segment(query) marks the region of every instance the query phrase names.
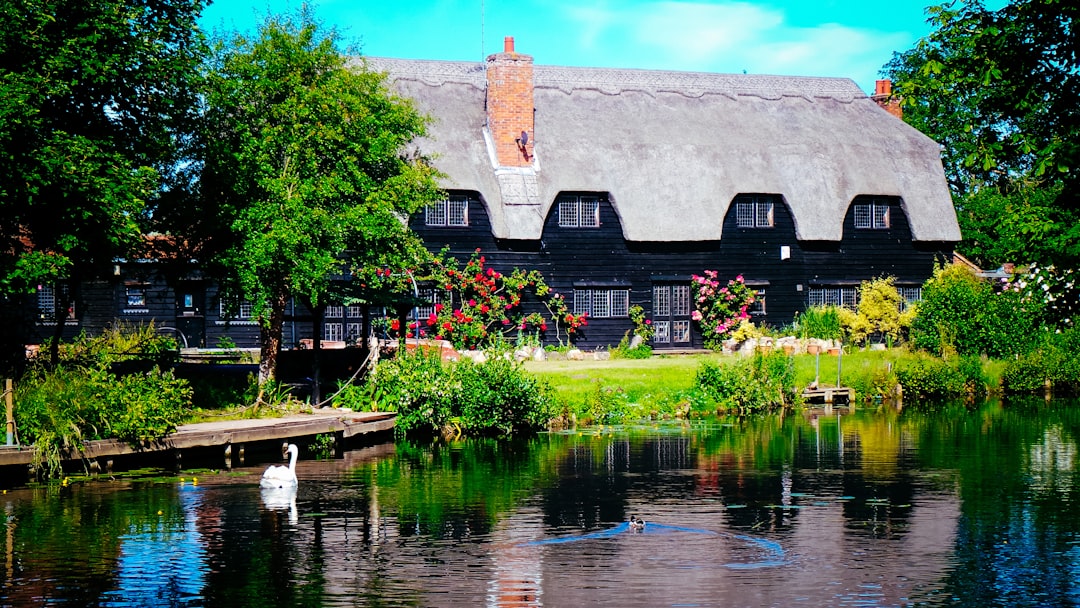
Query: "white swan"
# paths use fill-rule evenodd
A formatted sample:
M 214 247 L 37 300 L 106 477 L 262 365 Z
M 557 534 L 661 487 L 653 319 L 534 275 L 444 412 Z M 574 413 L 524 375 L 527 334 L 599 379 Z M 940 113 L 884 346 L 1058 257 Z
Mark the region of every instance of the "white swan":
M 286 451 L 289 455 L 289 463 L 288 467 L 281 465 L 273 465 L 267 468 L 261 479 L 260 486 L 267 489 L 297 487 L 297 478 L 295 474 L 295 467 L 298 454 L 298 449 L 296 445 L 289 443 Z

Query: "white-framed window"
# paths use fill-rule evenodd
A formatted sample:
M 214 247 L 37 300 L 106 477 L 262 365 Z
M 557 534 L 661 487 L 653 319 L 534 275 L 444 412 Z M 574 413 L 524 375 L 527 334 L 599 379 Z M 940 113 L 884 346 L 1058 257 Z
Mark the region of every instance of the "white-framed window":
M 808 291 L 808 304 L 811 306 L 839 306 L 851 309 L 853 310 L 857 308 L 859 299 L 859 289 L 855 286 L 811 286 Z
M 346 333 L 345 338 L 347 342 L 354 343 L 359 342 L 362 338 L 361 334 L 362 328 L 362 324 L 357 322 L 350 322 L 346 324 Z
M 339 322 L 334 322 L 324 324 L 324 341 L 343 341 L 343 324 Z
M 37 288 L 37 304 L 39 316 L 39 320 L 45 323 L 53 323 L 55 319 L 56 291 L 52 285 L 43 284 L 39 284 Z M 71 304 L 67 311 L 65 323 L 76 321 L 74 304 Z
M 658 320 L 653 323 L 654 336 L 653 337 L 653 343 L 662 343 L 666 344 L 671 342 L 671 322 L 667 320 Z
M 909 307 L 911 305 L 922 300 L 922 286 L 907 287 L 901 286 L 896 288 L 901 296 L 900 311 L 902 312 L 906 311 Z
M 340 305 L 327 305 L 325 312 L 325 318 L 342 318 L 344 315 L 344 306 Z
M 736 200 L 736 219 L 738 228 L 770 228 L 774 226 L 774 198 L 767 196 L 738 196 Z
M 671 288 L 671 314 L 674 316 L 683 316 L 690 315 L 691 311 L 691 289 L 689 285 L 673 285 Z
M 623 318 L 628 317 L 629 299 L 629 289 L 622 288 L 580 289 L 575 288 L 574 293 L 574 314 L 586 314 L 592 318 Z
M 689 343 L 691 339 L 690 320 L 678 320 L 671 322 L 672 326 L 672 342 L 677 343 Z
M 236 308 L 235 315 L 230 315 L 228 309 L 230 303 L 224 299 L 219 302 L 219 316 L 222 318 L 228 318 L 240 320 L 250 320 L 252 317 L 252 304 L 246 300 L 241 300 L 239 304 Z M 184 305 L 189 305 L 186 301 Z
M 752 316 L 764 316 L 767 314 L 766 307 L 766 290 L 763 288 L 754 288 L 754 300 L 748 308 L 748 313 Z
M 854 218 L 855 228 L 862 229 L 888 229 L 890 226 L 890 206 L 887 200 L 881 199 L 874 199 L 867 202 L 858 203 L 854 205 Z
M 425 225 L 440 227 L 465 227 L 469 226 L 468 217 L 468 197 L 461 195 L 450 195 L 447 199 L 435 203 L 425 208 Z
M 349 305 L 346 310 L 346 314 L 347 318 L 362 318 L 362 306 L 354 304 L 355 305 Z
M 566 228 L 592 228 L 600 226 L 599 209 L 599 197 L 590 195 L 563 195 L 558 198 L 558 226 Z
M 420 287 L 418 290 L 419 298 L 427 303 L 417 307 L 417 316 L 421 319 L 426 319 L 435 313 L 435 306 L 439 304 L 449 305 L 450 299 L 450 294 L 445 290 L 433 287 Z
M 147 307 L 146 294 L 146 285 L 134 284 L 125 286 L 125 308 L 131 309 L 134 308 L 143 309 Z

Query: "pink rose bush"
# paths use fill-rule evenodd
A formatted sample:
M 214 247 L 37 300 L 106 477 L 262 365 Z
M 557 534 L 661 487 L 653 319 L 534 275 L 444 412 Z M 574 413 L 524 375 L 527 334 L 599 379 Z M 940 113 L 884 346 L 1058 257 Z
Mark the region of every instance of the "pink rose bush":
M 742 320 L 749 318 L 748 308 L 754 301 L 754 290 L 747 286 L 741 274 L 724 284 L 719 281 L 717 271 L 705 270 L 702 276 L 693 275 L 691 284 L 694 307 L 690 317 L 700 326 L 705 347 L 715 350 L 721 350 L 723 342 L 739 325 Z

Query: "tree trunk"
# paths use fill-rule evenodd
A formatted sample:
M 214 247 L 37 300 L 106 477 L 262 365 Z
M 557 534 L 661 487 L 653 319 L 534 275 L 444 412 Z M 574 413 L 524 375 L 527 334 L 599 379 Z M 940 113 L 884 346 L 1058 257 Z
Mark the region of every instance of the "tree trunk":
M 72 280 L 69 285 L 63 281 L 57 281 L 53 284 L 54 292 L 54 305 L 52 313 L 54 324 L 52 338 L 49 347 L 49 357 L 50 367 L 54 369 L 59 365 L 59 345 L 62 340 L 70 310 L 74 302 L 76 281 Z
M 259 396 L 261 401 L 263 387 L 268 382 L 277 381 L 277 365 L 278 357 L 281 347 L 283 327 L 287 298 L 286 294 L 278 294 L 271 298 L 268 319 L 260 325 L 260 336 L 261 340 L 259 375 Z

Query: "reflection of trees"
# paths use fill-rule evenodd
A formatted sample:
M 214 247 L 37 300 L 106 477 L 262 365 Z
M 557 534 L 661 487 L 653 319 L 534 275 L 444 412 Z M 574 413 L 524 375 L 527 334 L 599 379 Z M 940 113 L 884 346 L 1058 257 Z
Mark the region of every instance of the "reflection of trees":
M 957 468 L 962 508 L 955 558 L 958 564 L 946 581 L 948 593 L 972 605 L 1045 605 L 1077 601 L 1075 573 L 1080 566 L 1080 559 L 1069 542 L 1080 534 L 1080 497 L 1077 490 L 1074 454 L 1080 431 L 1080 410 L 1062 402 L 1049 407 L 1040 399 L 1032 400 L 1011 399 L 1008 404 L 992 403 L 972 412 L 954 410 L 941 417 L 944 424 L 924 425 L 919 440 L 921 459 L 928 468 Z
M 117 584 L 124 536 L 139 533 L 167 535 L 183 522 L 184 513 L 177 500 L 175 488 L 156 486 L 137 492 L 102 491 L 92 484 L 66 487 L 53 486 L 28 491 L 29 498 L 18 500 L 10 497 L 4 506 L 7 515 L 6 536 L 7 566 L 4 573 L 4 603 L 10 605 L 33 605 L 43 602 L 76 605 L 98 605 Z

